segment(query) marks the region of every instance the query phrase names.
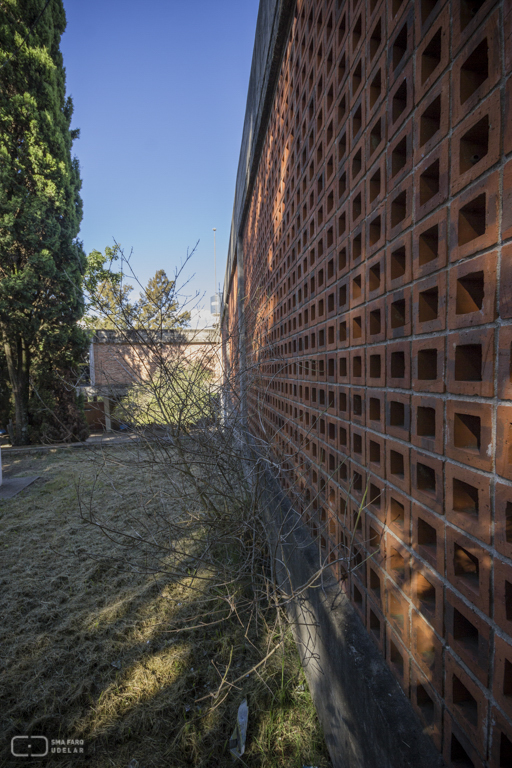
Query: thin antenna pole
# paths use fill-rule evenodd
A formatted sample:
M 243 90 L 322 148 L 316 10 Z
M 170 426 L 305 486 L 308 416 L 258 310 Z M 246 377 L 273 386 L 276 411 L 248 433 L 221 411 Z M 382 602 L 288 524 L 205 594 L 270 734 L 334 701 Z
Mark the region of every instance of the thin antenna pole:
M 214 238 L 214 290 L 215 294 L 217 294 L 217 290 L 216 271 L 216 228 L 213 228 Z

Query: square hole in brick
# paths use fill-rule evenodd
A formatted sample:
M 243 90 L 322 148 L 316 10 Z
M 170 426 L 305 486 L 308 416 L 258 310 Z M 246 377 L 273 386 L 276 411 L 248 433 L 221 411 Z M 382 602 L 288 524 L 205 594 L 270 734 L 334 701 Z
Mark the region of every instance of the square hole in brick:
M 392 100 L 392 123 L 396 122 L 405 110 L 407 106 L 407 82 L 404 78 L 404 80 L 395 93 Z
M 459 210 L 458 229 L 458 242 L 459 246 L 464 245 L 481 236 L 485 233 L 486 227 L 486 199 L 485 192 L 469 202 Z
M 501 733 L 500 738 L 499 764 L 499 768 L 507 768 L 512 765 L 512 741 L 509 740 L 505 733 Z
M 381 628 L 381 623 L 374 611 L 370 609 L 369 615 L 370 631 L 380 640 Z
M 362 29 L 362 15 L 360 14 L 357 19 L 353 28 L 352 37 L 352 49 L 355 50 L 361 39 Z
M 380 399 L 371 397 L 369 401 L 369 414 L 370 420 L 374 420 L 379 421 L 381 417 L 381 403 Z
M 429 322 L 438 318 L 438 306 L 439 296 L 438 287 L 436 286 L 419 293 L 418 300 L 418 318 L 420 323 Z
M 460 162 L 460 166 L 459 170 L 461 174 L 469 170 L 487 155 L 489 147 L 489 116 L 485 115 L 482 119 L 467 132 L 460 140 L 460 150 L 459 154 Z
M 475 451 L 479 452 L 480 448 L 481 430 L 481 421 L 480 417 L 471 414 L 463 413 L 454 413 L 454 447 L 463 449 Z
M 355 394 L 353 397 L 353 411 L 354 415 L 359 416 L 363 415 L 362 414 L 362 397 L 359 395 Z
M 430 493 L 436 493 L 436 477 L 435 470 L 431 467 L 422 463 L 418 462 L 416 471 L 417 477 L 417 486 L 418 490 Z
M 354 432 L 353 437 L 353 449 L 354 453 L 361 455 L 362 453 L 362 438 L 360 434 Z
M 442 28 L 439 28 L 423 52 L 421 59 L 421 83 L 424 84 L 426 80 L 430 77 L 441 62 L 441 57 L 442 49 L 441 45 L 442 37 Z
M 437 258 L 439 254 L 439 234 L 438 225 L 436 225 L 420 234 L 418 243 L 419 247 L 419 265 L 422 266 Z
M 362 166 L 362 154 L 360 148 L 356 153 L 353 159 L 352 164 L 352 175 L 354 178 L 361 172 Z
M 460 72 L 460 101 L 463 105 L 472 95 L 485 81 L 489 75 L 489 66 L 488 43 L 487 38 L 484 38 L 468 57 L 462 65 Z
M 380 67 L 377 72 L 370 85 L 369 100 L 370 105 L 370 109 L 372 109 L 378 100 L 381 94 L 382 90 L 382 80 Z
M 434 702 L 423 685 L 418 683 L 416 687 L 416 698 L 417 704 L 427 724 L 430 725 L 435 722 L 435 707 Z
M 505 533 L 507 543 L 512 543 L 512 502 L 507 502 L 505 513 Z
M 339 371 L 340 377 L 346 377 L 348 372 L 347 369 L 347 358 L 342 356 L 339 360 Z
M 390 426 L 403 427 L 405 426 L 405 403 L 398 401 L 390 401 L 389 416 Z
M 404 458 L 403 454 L 399 452 L 394 450 L 390 450 L 390 473 L 398 477 L 403 480 L 405 475 L 404 464 Z
M 380 600 L 381 592 L 381 585 L 379 576 L 373 568 L 370 568 L 370 588 L 376 597 Z
M 405 377 L 405 354 L 402 350 L 398 352 L 391 352 L 391 362 L 390 366 L 391 370 L 391 377 L 398 379 Z
M 362 251 L 362 238 L 360 233 L 353 238 L 352 243 L 352 260 L 355 261 L 361 257 Z
M 440 166 L 439 159 L 436 159 L 420 176 L 419 184 L 420 190 L 420 205 L 422 206 L 429 202 L 439 191 L 440 187 Z
M 347 429 L 343 427 L 339 427 L 339 441 L 340 445 L 347 447 Z
M 339 342 L 343 342 L 347 340 L 347 326 L 346 321 L 342 321 L 339 325 Z
M 358 133 L 361 129 L 362 125 L 362 109 L 360 104 L 355 111 L 352 118 L 352 137 L 354 138 Z M 360 72 L 361 66 L 361 59 L 358 66 Z M 359 75 L 359 81 L 361 79 Z
M 418 371 L 418 380 L 433 380 L 437 379 L 437 349 L 423 349 L 418 351 L 417 361 Z
M 369 228 L 369 236 L 370 246 L 375 245 L 380 240 L 381 236 L 381 217 L 377 215 L 371 222 Z
M 512 662 L 505 658 L 504 668 L 503 687 L 503 692 L 505 696 L 512 696 Z
M 437 5 L 438 0 L 421 0 L 421 20 L 422 26 L 426 22 L 429 16 Z
M 482 381 L 482 344 L 466 344 L 456 346 L 455 355 L 455 371 L 454 376 L 456 381 Z
M 346 171 L 344 173 L 340 175 L 338 182 L 338 194 L 340 198 L 345 194 L 347 188 Z
M 468 754 L 454 734 L 452 732 L 450 747 L 450 754 L 451 764 L 460 768 L 474 768 L 474 763 L 470 758 Z
M 457 279 L 456 298 L 456 314 L 461 315 L 471 313 L 482 309 L 484 296 L 484 272 L 480 271 L 468 274 Z
M 454 511 L 474 516 L 478 516 L 479 506 L 479 497 L 477 488 L 456 478 L 453 478 L 453 507 Z
M 344 392 L 339 392 L 338 397 L 339 409 L 342 413 L 347 411 L 347 394 Z
M 405 55 L 407 50 L 407 38 L 408 36 L 407 23 L 404 24 L 395 38 L 392 48 L 393 69 L 396 69 Z
M 362 375 L 362 356 L 358 355 L 353 356 L 352 374 L 354 378 L 360 378 Z
M 440 129 L 441 113 L 441 97 L 437 96 L 427 107 L 422 114 L 420 118 L 420 130 L 419 143 L 420 147 L 427 143 Z
M 379 289 L 381 284 L 381 268 L 380 263 L 376 263 L 370 267 L 369 272 L 369 291 L 372 292 Z
M 403 676 L 404 668 L 404 661 L 402 655 L 395 644 L 391 639 L 390 642 L 390 660 L 392 664 L 396 669 L 401 676 Z
M 358 193 L 355 197 L 353 201 L 352 210 L 352 214 L 354 221 L 361 215 L 362 211 L 362 200 L 361 193 Z
M 372 32 L 370 38 L 370 61 L 372 61 L 378 50 L 382 41 L 382 23 L 380 17 Z
M 453 633 L 454 639 L 458 641 L 468 652 L 477 657 L 478 653 L 479 637 L 479 633 L 477 628 L 461 613 L 455 608 L 453 610 Z
M 478 558 L 456 543 L 454 545 L 454 553 L 453 562 L 455 575 L 462 578 L 473 589 L 479 590 L 479 563 Z
M 342 247 L 338 253 L 338 270 L 341 271 L 345 269 L 347 264 L 347 251 L 346 247 Z
M 376 531 L 374 527 L 370 525 L 369 530 L 369 546 L 371 550 L 376 550 L 380 548 L 381 542 L 381 535 Z
M 428 551 L 433 558 L 436 558 L 437 538 L 436 529 L 420 517 L 418 517 L 418 545 Z
M 436 605 L 436 592 L 435 588 L 421 573 L 417 573 L 416 578 L 416 592 L 418 599 L 420 610 L 430 616 L 435 615 Z
M 406 250 L 404 245 L 392 251 L 390 255 L 390 270 L 391 280 L 395 280 L 404 276 L 406 271 Z
M 391 177 L 393 177 L 406 165 L 407 159 L 407 137 L 404 137 L 395 147 L 392 152 L 391 157 Z
M 453 704 L 474 727 L 478 726 L 478 711 L 477 702 L 475 699 L 457 676 L 453 674 L 452 678 Z
M 390 521 L 394 524 L 398 526 L 403 529 L 405 522 L 405 509 L 404 505 L 397 500 L 391 497 L 390 502 Z
M 369 372 L 370 378 L 380 378 L 382 365 L 381 360 L 381 354 L 370 355 L 369 362 Z M 379 322 L 380 324 L 380 317 Z
M 485 2 L 485 0 L 460 0 L 460 30 L 463 31 L 476 15 Z
M 393 621 L 397 624 L 399 628 L 403 631 L 405 624 L 405 618 L 403 605 L 399 599 L 395 597 L 394 593 L 389 593 L 389 606 L 390 616 Z
M 436 429 L 435 408 L 423 406 L 418 406 L 417 411 L 417 435 L 421 437 L 435 438 L 436 434 Z
M 407 216 L 407 196 L 405 190 L 394 198 L 391 204 L 391 227 L 393 228 L 399 225 Z
M 371 310 L 370 314 L 369 331 L 370 335 L 380 334 L 381 330 L 381 309 Z
M 328 344 L 334 344 L 335 340 L 335 330 L 334 326 L 329 326 L 328 329 Z M 335 375 L 333 374 L 328 374 L 331 375 Z
M 361 275 L 357 275 L 352 282 L 352 297 L 355 301 L 361 297 L 362 289 L 362 284 Z
M 357 316 L 353 318 L 353 339 L 357 339 L 362 337 L 362 318 L 361 316 Z
M 374 441 L 370 440 L 369 444 L 370 462 L 375 463 L 380 465 L 381 459 L 381 451 L 380 444 Z
M 390 317 L 391 323 L 391 327 L 394 329 L 399 328 L 405 326 L 406 322 L 406 304 L 404 299 L 401 299 L 391 303 Z
M 373 175 L 370 180 L 369 185 L 369 198 L 371 203 L 377 198 L 380 193 L 381 189 L 381 178 L 380 167 Z
M 339 305 L 340 307 L 344 307 L 347 303 L 347 285 L 343 285 L 339 287 L 338 296 Z
M 353 474 L 353 489 L 358 492 L 362 492 L 363 483 L 363 479 L 361 473 L 355 472 Z
M 405 559 L 396 549 L 392 548 L 390 550 L 389 566 L 395 573 L 398 578 L 402 583 L 405 579 Z

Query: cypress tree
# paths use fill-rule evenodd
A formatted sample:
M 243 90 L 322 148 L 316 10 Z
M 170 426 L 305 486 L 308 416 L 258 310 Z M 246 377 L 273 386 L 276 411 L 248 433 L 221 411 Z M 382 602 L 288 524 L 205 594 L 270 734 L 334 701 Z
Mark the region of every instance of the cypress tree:
M 0 336 L 7 364 L 15 408 L 15 442 L 19 444 L 42 438 L 68 440 L 84 438 L 84 423 L 74 389 L 71 385 L 73 369 L 81 362 L 87 343 L 87 333 L 77 324 L 84 312 L 82 288 L 86 254 L 77 238 L 82 217 L 81 186 L 78 162 L 71 154 L 72 142 L 79 134 L 70 128 L 73 110 L 72 99 L 65 94 L 65 72 L 59 45 L 66 23 L 62 0 L 0 0 Z

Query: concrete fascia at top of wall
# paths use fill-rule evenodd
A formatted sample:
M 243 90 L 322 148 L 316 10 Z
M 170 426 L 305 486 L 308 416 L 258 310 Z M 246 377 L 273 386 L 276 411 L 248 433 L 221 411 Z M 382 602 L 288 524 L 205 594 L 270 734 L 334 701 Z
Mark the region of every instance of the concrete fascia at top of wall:
M 224 305 L 226 306 L 230 288 L 232 271 L 235 262 L 237 239 L 241 236 L 254 181 L 268 124 L 284 51 L 297 0 L 260 0 L 248 92 L 241 147 L 235 190 L 235 195 L 223 296 Z
M 95 331 L 92 340 L 92 344 L 145 344 L 149 343 L 186 344 L 200 344 L 209 343 L 216 344 L 220 343 L 220 331 L 215 327 L 214 329 L 190 329 L 153 331 L 149 330 L 129 330 L 125 331 L 107 330 L 103 329 Z

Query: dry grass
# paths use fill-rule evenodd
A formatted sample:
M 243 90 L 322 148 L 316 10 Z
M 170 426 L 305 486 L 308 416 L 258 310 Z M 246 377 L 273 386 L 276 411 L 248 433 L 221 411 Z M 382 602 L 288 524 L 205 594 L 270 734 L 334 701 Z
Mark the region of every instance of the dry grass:
M 24 456 L 17 460 L 4 459 L 4 470 L 13 475 L 38 474 L 42 478 L 12 500 L 0 502 L 0 544 L 3 566 L 0 576 L 1 647 L 0 688 L 2 711 L 0 765 L 20 765 L 10 754 L 10 739 L 18 734 L 44 734 L 50 739 L 85 739 L 85 756 L 52 755 L 36 763 L 63 768 L 81 764 L 93 768 L 127 768 L 131 762 L 140 768 L 221 766 L 234 764 L 227 747 L 240 701 L 246 696 L 249 704 L 249 727 L 244 765 L 283 768 L 315 765 L 324 768 L 330 764 L 296 651 L 289 637 L 263 668 L 246 678 L 213 708 L 200 699 L 215 689 L 230 663 L 230 672 L 241 674 L 260 659 L 269 639 L 265 631 L 246 637 L 235 615 L 226 624 L 175 633 L 171 629 L 201 611 L 201 596 L 190 590 L 190 578 L 176 583 L 165 576 L 154 577 L 120 571 L 108 560 L 112 544 L 79 517 L 75 483 L 79 480 L 85 492 L 95 487 L 95 499 L 120 525 L 130 498 L 135 509 L 147 482 L 118 460 L 120 448 L 104 451 L 104 474 L 97 480 L 98 454 L 85 450 Z M 107 479 L 110 471 L 125 490 L 122 500 Z M 223 607 L 212 602 L 210 610 Z

